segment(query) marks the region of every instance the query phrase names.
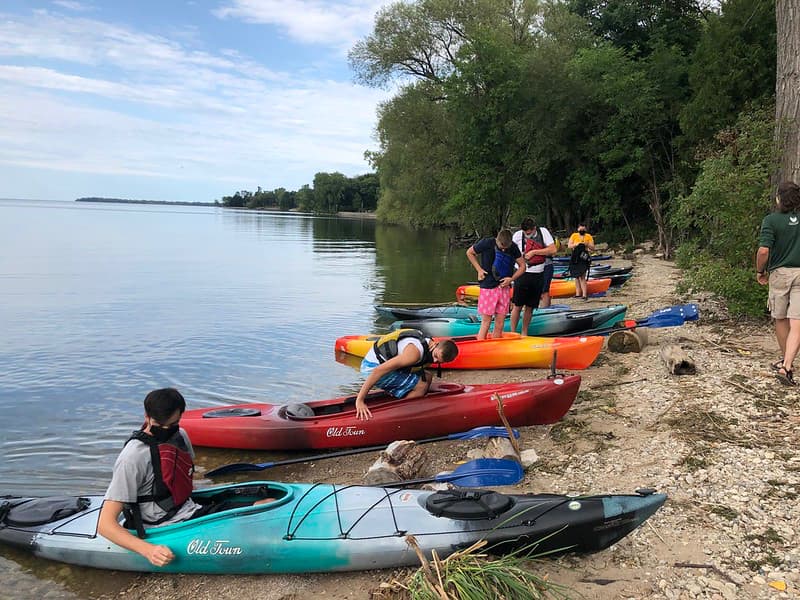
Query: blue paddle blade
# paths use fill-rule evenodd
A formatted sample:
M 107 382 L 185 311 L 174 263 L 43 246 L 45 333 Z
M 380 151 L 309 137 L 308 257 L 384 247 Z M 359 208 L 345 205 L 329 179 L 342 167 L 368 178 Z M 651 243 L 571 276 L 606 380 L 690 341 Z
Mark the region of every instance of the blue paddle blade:
M 652 313 L 649 318 L 667 314 L 675 315 L 686 321 L 696 321 L 699 317 L 699 309 L 697 304 L 691 303 L 688 304 L 678 305 L 660 309 Z
M 507 429 L 503 427 L 493 426 L 481 426 L 465 432 L 450 434 L 447 438 L 452 439 L 463 440 L 490 437 L 503 437 L 508 438 L 509 434 Z M 511 429 L 515 438 L 519 438 L 520 435 L 518 430 Z
M 470 461 L 459 466 L 451 472 L 441 473 L 433 477 L 420 479 L 409 480 L 388 484 L 383 484 L 383 487 L 406 487 L 419 484 L 438 482 L 453 482 L 462 487 L 478 487 L 512 485 L 522 480 L 524 476 L 524 471 L 519 463 L 513 460 L 489 458 L 482 458 Z
M 682 317 L 676 314 L 668 313 L 652 316 L 646 319 L 636 322 L 636 327 L 651 327 L 656 328 L 678 326 L 683 325 L 685 321 Z
M 513 460 L 486 458 L 480 458 L 459 466 L 451 473 L 445 473 L 436 476 L 436 481 L 453 481 L 461 487 L 477 487 L 511 485 L 516 484 L 524 478 L 524 471 L 519 463 Z

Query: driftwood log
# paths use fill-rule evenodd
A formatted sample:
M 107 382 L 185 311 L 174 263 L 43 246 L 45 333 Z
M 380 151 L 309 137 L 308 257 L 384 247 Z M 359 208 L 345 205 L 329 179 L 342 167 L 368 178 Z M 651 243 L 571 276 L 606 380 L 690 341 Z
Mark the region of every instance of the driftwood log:
M 696 367 L 694 362 L 686 353 L 681 346 L 674 344 L 665 344 L 660 349 L 660 356 L 671 374 L 679 375 L 686 374 L 696 374 Z
M 520 463 L 520 454 L 519 454 L 509 438 L 501 437 L 494 437 L 489 439 L 488 443 L 484 452 L 484 456 L 488 458 L 495 458 L 513 460 Z
M 607 342 L 608 350 L 617 353 L 629 353 L 631 352 L 640 353 L 648 342 L 648 336 L 647 329 L 638 329 L 622 330 L 611 333 L 608 338 Z
M 508 438 L 502 437 L 491 437 L 485 447 L 474 448 L 467 451 L 467 458 L 471 460 L 483 458 L 497 458 L 513 460 L 521 463 L 521 454 L 518 454 L 514 446 Z
M 424 448 L 420 447 L 415 441 L 402 440 L 393 442 L 383 451 L 364 476 L 365 485 L 376 485 L 399 482 L 404 480 L 416 478 L 427 461 L 427 456 Z

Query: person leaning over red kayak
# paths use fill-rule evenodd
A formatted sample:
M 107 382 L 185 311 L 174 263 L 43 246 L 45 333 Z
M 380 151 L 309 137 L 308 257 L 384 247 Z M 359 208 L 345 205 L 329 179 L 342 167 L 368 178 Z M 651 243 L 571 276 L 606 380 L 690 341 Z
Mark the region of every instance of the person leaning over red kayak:
M 166 546 L 152 544 L 146 541 L 144 527 L 162 526 L 241 506 L 271 502 L 272 497 L 254 502 L 237 503 L 231 501 L 202 505 L 191 500 L 194 452 L 187 434 L 179 426 L 180 419 L 186 408 L 185 398 L 174 387 L 152 390 L 144 399 L 145 421 L 141 429 L 134 432 L 126 442 L 115 463 L 112 476 L 98 520 L 98 533 L 117 545 L 142 555 L 153 565 L 163 567 L 175 559 L 172 550 Z M 120 524 L 120 516 L 124 512 L 125 524 Z M 136 529 L 138 536 L 134 535 L 127 529 Z
M 373 387 L 378 387 L 397 398 L 413 398 L 428 394 L 433 375 L 425 372 L 424 367 L 429 364 L 450 362 L 458 356 L 458 348 L 452 340 L 435 341 L 427 337 L 420 331 L 413 329 L 399 329 L 379 338 L 365 356 L 361 364 L 361 373 L 367 376 L 357 395 L 355 405 L 357 419 L 369 419 L 372 415 L 365 401 L 367 395 Z

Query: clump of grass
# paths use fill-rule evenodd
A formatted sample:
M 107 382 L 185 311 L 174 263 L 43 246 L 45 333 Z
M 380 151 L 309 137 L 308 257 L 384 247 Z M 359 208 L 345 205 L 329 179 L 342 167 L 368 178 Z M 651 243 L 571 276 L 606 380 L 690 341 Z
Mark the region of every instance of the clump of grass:
M 563 419 L 557 423 L 551 426 L 549 433 L 550 437 L 556 442 L 565 442 L 571 437 L 582 434 L 580 433 L 585 430 L 587 426 L 586 422 L 567 418 L 569 419 Z
M 735 509 L 719 504 L 711 507 L 709 510 L 713 513 L 724 518 L 729 521 L 737 518 L 739 513 Z
M 753 540 L 765 545 L 773 544 L 780 544 L 784 542 L 783 538 L 772 527 L 768 527 L 763 533 L 757 534 L 750 534 L 745 536 L 745 540 Z
M 403 597 L 412 600 L 483 600 L 496 598 L 526 600 L 567 599 L 566 589 L 526 569 L 524 563 L 529 557 L 519 552 L 493 558 L 479 551 L 487 545 L 486 540 L 482 540 L 463 550 L 455 553 L 442 560 L 434 551 L 431 561 L 426 558 L 413 536 L 407 536 L 406 541 L 416 551 L 422 566 L 403 582 L 395 580 L 391 585 L 394 598 Z
M 708 468 L 711 463 L 706 449 L 701 447 L 699 444 L 693 447 L 690 452 L 685 455 L 678 464 L 684 467 L 688 471 L 695 471 Z
M 669 425 L 680 431 L 684 438 L 693 441 L 704 441 L 712 443 L 730 443 L 741 447 L 752 448 L 754 444 L 752 440 L 739 437 L 731 429 L 739 423 L 736 419 L 728 418 L 713 411 L 698 409 L 689 409 L 679 415 L 666 420 Z

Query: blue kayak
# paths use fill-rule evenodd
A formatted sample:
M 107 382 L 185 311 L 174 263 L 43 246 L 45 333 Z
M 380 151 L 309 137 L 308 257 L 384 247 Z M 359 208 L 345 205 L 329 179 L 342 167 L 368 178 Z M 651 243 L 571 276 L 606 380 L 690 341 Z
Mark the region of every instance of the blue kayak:
M 434 550 L 441 559 L 484 538 L 491 553 L 508 553 L 537 544 L 534 552 L 595 551 L 607 548 L 641 525 L 663 505 L 667 496 L 646 489 L 631 495 L 568 496 L 548 494 L 504 494 L 486 490 L 460 489 L 435 492 L 414 489 L 259 481 L 218 487 L 195 492 L 193 497 L 202 503 L 221 498 L 249 502 L 266 496 L 278 499 L 268 504 L 235 508 L 175 524 L 146 529 L 146 539 L 153 544 L 163 544 L 172 550 L 176 558 L 162 569 L 154 566 L 141 556 L 113 544 L 97 534 L 97 522 L 103 496 L 32 498 L 5 497 L 0 502 L 0 541 L 44 559 L 103 569 L 152 572 L 234 574 L 328 572 L 389 568 L 418 565 L 418 557 L 405 540 L 411 534 L 428 558 Z
M 595 261 L 610 260 L 613 258 L 611 255 L 595 255 L 591 256 L 591 259 L 594 263 Z M 553 259 L 554 263 L 562 263 L 570 261 L 570 256 L 554 256 Z
M 601 327 L 610 327 L 624 320 L 627 308 L 625 305 L 615 305 L 603 308 L 549 312 L 535 311 L 526 333 L 531 336 L 554 335 L 563 335 Z M 391 324 L 391 329 L 411 328 L 421 330 L 425 335 L 441 337 L 474 336 L 479 332 L 481 316 L 476 315 L 467 319 L 440 318 L 397 321 Z M 504 324 L 504 331 L 511 331 L 511 320 L 507 318 Z M 517 333 L 521 330 L 522 325 L 520 317 L 517 327 Z

